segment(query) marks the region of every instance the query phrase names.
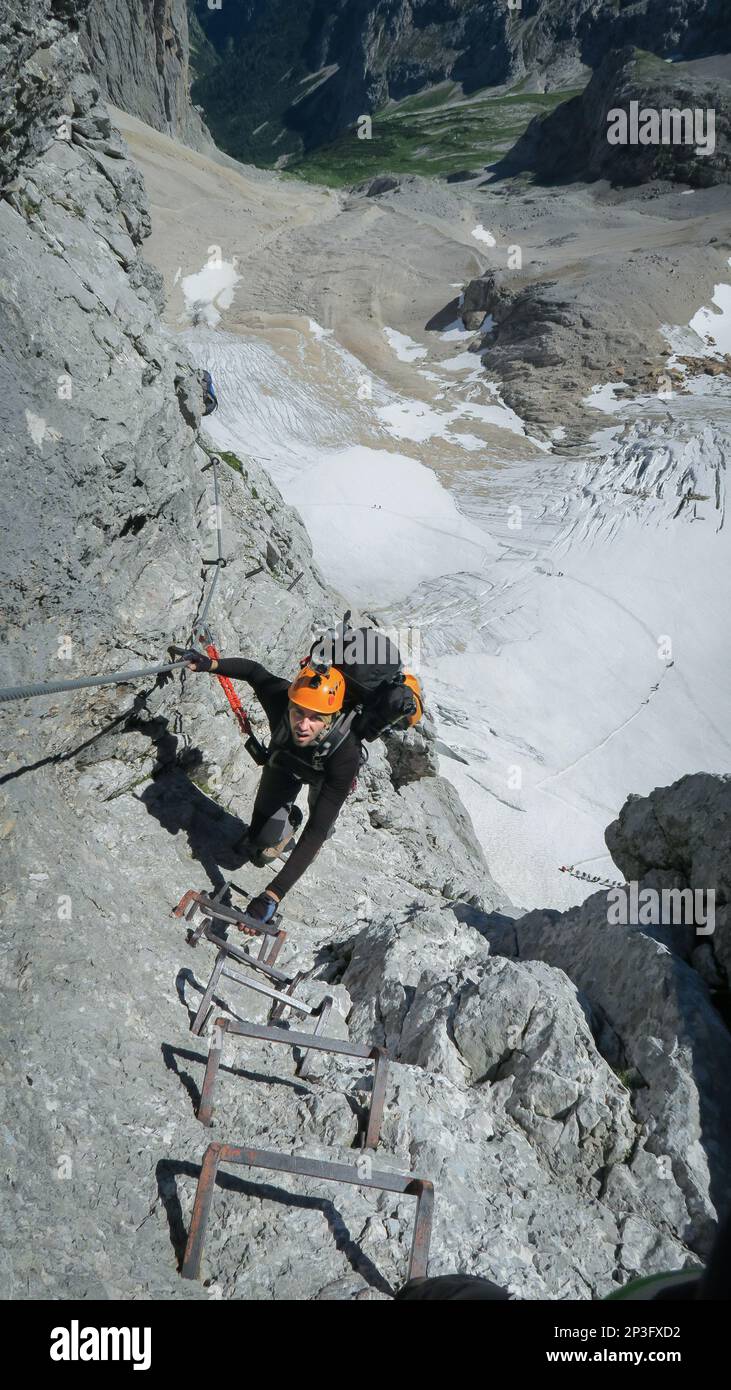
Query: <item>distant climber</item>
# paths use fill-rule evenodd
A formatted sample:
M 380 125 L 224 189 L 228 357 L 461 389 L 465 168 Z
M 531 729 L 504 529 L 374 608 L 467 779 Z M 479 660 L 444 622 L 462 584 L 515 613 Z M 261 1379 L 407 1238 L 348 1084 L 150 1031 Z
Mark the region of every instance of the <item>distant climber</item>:
M 207 416 L 214 412 L 218 406 L 218 400 L 212 377 L 210 372 L 206 370 L 201 373 L 204 405 L 203 415 Z
M 251 685 L 267 717 L 271 735 L 247 833 L 242 845 L 258 868 L 288 853 L 285 865 L 247 909 L 251 916 L 266 922 L 274 915 L 279 902 L 310 866 L 326 840 L 333 834 L 336 820 L 367 756 L 362 744 L 382 734 L 386 728 L 406 727 L 417 722 L 422 713 L 421 691 L 417 678 L 402 672 L 398 650 L 388 642 L 388 663 L 351 663 L 347 682 L 339 666 L 317 658 L 314 647 L 292 682 L 276 676 L 256 661 L 240 658 L 212 658 L 191 648 L 183 653 L 190 670 L 245 680 Z M 293 842 L 304 815 L 295 803 L 303 784 L 308 784 L 309 816 L 300 840 Z M 351 634 L 355 640 L 367 631 L 360 628 Z

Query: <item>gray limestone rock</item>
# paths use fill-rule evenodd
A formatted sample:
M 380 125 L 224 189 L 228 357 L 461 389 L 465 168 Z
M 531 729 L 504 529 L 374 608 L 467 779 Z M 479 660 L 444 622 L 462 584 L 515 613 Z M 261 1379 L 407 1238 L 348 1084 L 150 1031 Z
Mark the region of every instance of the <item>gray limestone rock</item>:
M 0 1139 L 9 1195 L 0 1217 L 2 1291 L 16 1298 L 387 1299 L 405 1278 L 414 1202 L 358 1188 L 227 1170 L 216 1191 L 200 1284 L 178 1276 L 201 1157 L 211 1138 L 353 1163 L 373 1080 L 370 1062 L 324 1057 L 306 1081 L 297 1076 L 292 1048 L 261 1041 L 227 1041 L 211 1131 L 195 1119 L 208 1045 L 189 1030 L 214 958 L 208 942 L 193 951 L 171 909 L 187 888 L 209 889 L 230 878 L 253 896 L 271 876 L 244 863 L 238 849 L 258 780 L 215 679 L 183 672 L 164 683 L 121 683 L 2 706 L 0 728 L 2 1126 Z M 376 745 L 330 841 L 285 901 L 283 969 L 304 974 L 300 992 L 313 1006 L 333 994 L 332 1033 L 388 1046 L 392 1059 L 377 1166 L 429 1178 L 438 1186 L 431 1269 L 485 1274 L 521 1298 L 596 1298 L 638 1273 L 682 1265 L 705 1251 L 727 1183 L 730 1039 L 685 948 L 632 928 L 608 929 L 601 894 L 570 914 L 532 913 L 515 923 L 453 788 L 438 776 L 429 722 L 419 731 Z M 159 285 L 139 256 L 149 220 L 139 175 L 108 125 L 69 22 L 82 9 L 36 1 L 9 10 L 0 38 L 12 77 L 2 110 L 10 135 L 3 153 L 0 422 L 8 456 L 4 465 L 2 684 L 97 674 L 161 661 L 170 642 L 188 642 L 210 588 L 216 537 L 208 441 L 199 430 L 190 361 L 158 323 Z M 220 650 L 255 656 L 283 675 L 346 602 L 318 573 L 304 526 L 254 459 L 221 463 L 220 492 L 224 558 L 209 616 Z M 645 849 L 636 806 L 620 816 L 617 853 L 651 873 L 714 875 L 719 889 L 728 883 L 724 798 L 709 781 L 715 828 L 705 856 L 701 789 L 655 793 Z M 227 980 L 215 1005 L 262 1021 L 263 997 Z M 70 139 L 53 135 L 56 110 L 72 114 Z
M 543 180 L 606 179 L 621 187 L 661 179 L 683 182 L 700 188 L 731 181 L 731 85 L 721 77 L 701 75 L 680 61 L 668 63 L 653 53 L 616 43 L 603 57 L 586 88 L 547 115 L 535 118 L 512 150 L 497 167 L 499 172 L 513 173 L 530 167 Z M 713 137 L 704 117 L 702 129 L 680 119 L 663 133 L 660 121 L 660 112 L 713 112 Z M 650 126 L 632 138 L 629 121 L 632 102 L 637 112 L 657 112 L 657 131 Z M 607 138 L 617 119 L 616 112 L 623 112 L 627 121 L 624 140 Z
M 634 1114 L 643 1131 L 643 1146 L 660 1161 L 659 1174 L 674 1207 L 679 1189 L 686 1210 L 677 1231 L 691 1248 L 705 1254 L 712 1238 L 716 1211 L 725 1209 L 731 1189 L 731 1141 L 728 1080 L 731 1063 L 731 1038 L 702 979 L 695 970 L 665 945 L 638 927 L 608 925 L 606 894 L 600 893 L 566 914 L 533 912 L 515 922 L 518 961 L 542 961 L 565 972 L 588 1002 L 587 1017 L 593 1021 L 595 1007 L 611 1022 L 612 1033 L 620 1042 L 626 1064 L 619 1069 L 632 1093 Z M 637 1177 L 636 1159 L 629 1167 Z
M 94 74 L 108 100 L 156 128 L 198 149 L 212 149 L 212 141 L 199 114 L 190 101 L 189 41 L 186 0 L 86 0 L 80 31 L 81 43 Z

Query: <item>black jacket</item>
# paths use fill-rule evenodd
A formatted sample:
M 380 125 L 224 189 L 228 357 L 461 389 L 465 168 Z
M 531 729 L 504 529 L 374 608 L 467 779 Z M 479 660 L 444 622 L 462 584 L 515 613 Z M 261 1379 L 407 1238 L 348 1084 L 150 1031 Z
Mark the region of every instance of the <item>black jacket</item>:
M 320 790 L 303 832 L 283 869 L 268 886 L 282 898 L 312 863 L 336 820 L 360 767 L 362 744 L 350 733 L 325 762 Z M 241 658 L 221 658 L 214 674 L 245 680 L 251 685 L 267 717 L 271 733 L 280 732 L 282 723 L 287 717 L 289 704 L 288 691 L 290 681 L 274 675 L 257 662 Z M 318 750 L 314 748 L 296 749 L 297 758 L 307 762 L 313 761 Z M 295 744 L 290 740 L 291 749 L 295 751 Z

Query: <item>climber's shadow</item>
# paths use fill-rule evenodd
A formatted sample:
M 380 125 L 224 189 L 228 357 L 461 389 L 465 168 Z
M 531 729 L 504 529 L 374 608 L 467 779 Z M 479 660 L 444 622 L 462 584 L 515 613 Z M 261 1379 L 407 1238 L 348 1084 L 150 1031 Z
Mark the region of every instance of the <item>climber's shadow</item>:
M 247 828 L 242 821 L 225 810 L 192 780 L 191 774 L 203 767 L 204 759 L 200 748 L 179 749 L 179 740 L 165 719 L 146 722 L 137 721 L 129 726 L 134 732 L 149 738 L 155 748 L 156 758 L 152 782 L 136 798 L 167 833 L 177 836 L 182 830 L 187 836 L 191 857 L 201 864 L 215 890 L 224 883 L 224 871 L 237 870 L 250 861 L 249 853 L 234 848 Z
M 333 1202 L 325 1198 L 311 1197 L 285 1191 L 265 1182 L 248 1182 L 219 1168 L 216 1179 L 216 1188 L 246 1197 L 253 1197 L 260 1201 L 272 1201 L 284 1207 L 321 1212 L 333 1236 L 336 1249 L 344 1255 L 354 1272 L 361 1276 L 369 1286 L 393 1298 L 396 1292 L 353 1238 Z M 183 1161 L 162 1160 L 157 1166 L 156 1172 L 159 1196 L 167 1215 L 171 1241 L 180 1269 L 184 1255 L 187 1238 L 177 1184 L 177 1177 L 191 1177 L 197 1180 L 201 1170 L 199 1165 Z M 212 1211 L 215 1218 L 215 1198 Z

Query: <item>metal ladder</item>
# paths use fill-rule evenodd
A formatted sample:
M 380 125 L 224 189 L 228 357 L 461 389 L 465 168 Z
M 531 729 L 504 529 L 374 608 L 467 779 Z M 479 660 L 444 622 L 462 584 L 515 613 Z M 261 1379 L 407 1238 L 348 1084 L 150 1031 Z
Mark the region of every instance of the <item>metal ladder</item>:
M 188 943 L 195 948 L 202 939 L 217 947 L 216 960 L 190 1030 L 199 1037 L 213 1011 L 214 990 L 222 977 L 272 998 L 268 1025 L 258 1025 L 240 1017 L 227 1005 L 223 1005 L 233 1017 L 217 1016 L 209 1041 L 209 1050 L 197 1117 L 207 1128 L 213 1124 L 214 1095 L 226 1039 L 254 1038 L 304 1050 L 295 1072 L 304 1079 L 311 1051 L 374 1061 L 373 1089 L 361 1141 L 361 1153 L 354 1166 L 216 1142 L 207 1147 L 202 1163 L 181 1274 L 188 1279 L 199 1279 L 206 1230 L 211 1211 L 217 1174 L 221 1163 L 241 1164 L 416 1197 L 415 1224 L 406 1278 L 426 1277 L 433 1212 L 434 1192 L 432 1182 L 409 1174 L 373 1171 L 371 1156 L 378 1144 L 385 1100 L 389 1058 L 382 1047 L 368 1047 L 323 1035 L 335 1001 L 328 995 L 314 1008 L 295 997 L 294 991 L 304 977 L 301 973 L 290 977 L 273 965 L 286 939 L 278 913 L 266 924 L 221 901 L 231 889 L 245 896 L 245 890 L 227 880 L 212 896 L 188 890 L 172 913 L 189 921 Z M 257 957 L 230 942 L 215 929 L 217 923 L 247 925 L 262 938 Z M 275 1025 L 287 1008 L 317 1018 L 313 1033 L 304 1033 Z M 251 974 L 244 976 L 229 968 L 231 961 L 264 975 L 280 989 L 261 982 Z

